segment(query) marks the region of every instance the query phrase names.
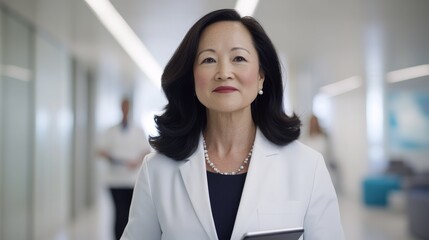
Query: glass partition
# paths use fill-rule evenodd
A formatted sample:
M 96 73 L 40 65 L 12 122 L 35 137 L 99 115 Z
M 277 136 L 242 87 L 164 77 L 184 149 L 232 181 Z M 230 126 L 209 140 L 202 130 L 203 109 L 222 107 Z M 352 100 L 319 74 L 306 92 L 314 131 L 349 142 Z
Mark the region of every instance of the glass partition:
M 1 33 L 1 60 L 0 107 L 1 123 L 0 139 L 1 144 L 0 161 L 1 166 L 0 181 L 1 185 L 0 198 L 0 220 L 1 226 L 0 239 L 30 239 L 31 225 L 31 174 L 32 164 L 33 112 L 32 101 L 33 97 L 32 58 L 32 42 L 33 32 L 26 24 L 9 12 L 3 9 L 1 13 L 0 29 Z

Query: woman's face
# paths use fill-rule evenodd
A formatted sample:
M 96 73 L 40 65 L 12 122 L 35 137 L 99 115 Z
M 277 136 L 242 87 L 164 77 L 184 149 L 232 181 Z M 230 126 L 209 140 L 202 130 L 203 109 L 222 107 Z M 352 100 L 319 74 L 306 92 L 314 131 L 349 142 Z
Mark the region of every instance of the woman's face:
M 250 109 L 250 105 L 254 100 L 263 84 L 263 75 L 260 71 L 257 52 L 253 44 L 251 36 L 247 29 L 240 22 L 228 21 L 221 21 L 213 24 L 207 27 L 203 32 L 200 40 L 194 65 L 194 69 L 195 89 L 197 97 L 202 104 L 210 110 L 225 113 L 230 113 L 246 109 Z

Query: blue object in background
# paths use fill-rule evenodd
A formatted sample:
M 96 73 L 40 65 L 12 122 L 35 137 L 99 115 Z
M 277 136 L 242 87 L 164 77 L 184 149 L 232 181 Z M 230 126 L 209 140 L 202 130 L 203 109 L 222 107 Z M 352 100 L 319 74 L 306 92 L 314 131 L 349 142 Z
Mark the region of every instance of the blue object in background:
M 366 177 L 363 181 L 363 198 L 365 205 L 370 206 L 375 206 L 384 207 L 388 205 L 388 198 L 389 192 L 393 190 L 397 190 L 401 189 L 401 178 L 397 176 L 387 175 L 383 175 L 379 176 L 372 176 Z

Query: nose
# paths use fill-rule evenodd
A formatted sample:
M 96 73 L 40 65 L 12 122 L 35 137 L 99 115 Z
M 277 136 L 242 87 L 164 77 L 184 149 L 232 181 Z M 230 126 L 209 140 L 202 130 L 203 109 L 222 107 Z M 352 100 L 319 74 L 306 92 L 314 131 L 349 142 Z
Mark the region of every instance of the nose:
M 218 70 L 216 74 L 216 79 L 219 80 L 223 80 L 232 79 L 233 75 L 231 64 L 226 61 L 221 61 L 218 65 Z

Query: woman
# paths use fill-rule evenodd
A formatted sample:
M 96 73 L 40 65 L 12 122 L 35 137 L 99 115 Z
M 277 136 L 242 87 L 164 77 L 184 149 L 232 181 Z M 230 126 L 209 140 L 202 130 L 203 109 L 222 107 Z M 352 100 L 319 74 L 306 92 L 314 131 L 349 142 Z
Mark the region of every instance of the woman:
M 311 115 L 310 117 L 308 129 L 308 133 L 304 135 L 301 141 L 307 145 L 321 153 L 325 159 L 325 161 L 328 156 L 327 136 L 326 135 L 319 123 L 318 119 L 315 115 Z
M 233 10 L 224 9 L 209 13 L 193 25 L 167 65 L 162 76 L 162 86 L 168 100 L 164 114 L 155 118 L 160 135 L 150 139 L 151 145 L 158 151 L 146 157 L 136 184 L 128 223 L 122 239 L 240 239 L 246 232 L 295 227 L 304 227 L 304 239 L 343 239 L 336 195 L 321 155 L 296 141 L 300 132 L 300 121 L 296 116 L 288 117 L 283 110 L 282 82 L 280 64 L 273 45 L 261 26 L 251 17 L 242 18 Z

